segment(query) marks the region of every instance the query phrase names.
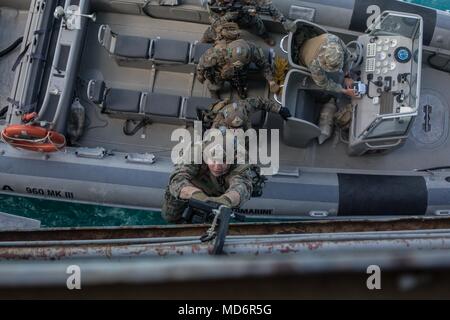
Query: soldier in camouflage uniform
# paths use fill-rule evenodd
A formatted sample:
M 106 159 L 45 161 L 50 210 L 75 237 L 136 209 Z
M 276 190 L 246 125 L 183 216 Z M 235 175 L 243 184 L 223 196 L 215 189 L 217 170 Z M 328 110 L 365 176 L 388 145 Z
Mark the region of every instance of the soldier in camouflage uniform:
M 207 79 L 207 85 L 213 97 L 219 98 L 219 91 L 223 86 L 225 81 L 231 82 L 232 86 L 237 89 L 238 93 L 241 98 L 246 98 L 247 94 L 247 83 L 246 78 L 250 64 L 254 63 L 258 68 L 263 70 L 264 75 L 270 86 L 270 91 L 275 93 L 279 91 L 279 87 L 273 79 L 273 73 L 272 68 L 264 54 L 263 50 L 252 43 L 241 39 L 229 43 L 219 42 L 214 47 L 207 50 L 201 57 L 197 66 L 197 78 L 202 84 Z
M 210 16 L 211 25 L 205 32 L 200 42 L 207 43 L 216 43 L 225 41 L 227 43 L 231 42 L 240 38 L 241 35 L 238 24 L 229 20 L 226 16 Z
M 276 43 L 269 35 L 262 20 L 258 14 L 262 7 L 264 10 L 264 14 L 270 15 L 274 21 L 282 23 L 286 30 L 289 31 L 292 26 L 291 22 L 287 21 L 281 12 L 273 5 L 271 0 L 216 0 L 209 6 L 210 10 L 210 14 L 214 17 L 222 17 L 226 20 L 236 22 L 238 23 L 239 27 L 251 30 L 263 39 L 268 45 L 272 46 Z M 228 11 L 227 7 L 235 3 L 242 4 L 246 9 L 242 11 Z
M 188 199 L 195 199 L 201 201 L 214 202 L 232 208 L 238 208 L 250 199 L 253 192 L 253 186 L 254 172 L 250 165 L 230 165 L 213 161 L 199 165 L 194 164 L 182 165 L 177 165 L 169 180 L 169 184 L 165 193 L 164 203 L 162 209 L 162 215 L 165 220 L 172 223 L 182 223 L 182 215 L 188 204 Z
M 328 92 L 343 93 L 349 96 L 355 96 L 355 92 L 351 87 L 353 83 L 352 79 L 349 76 L 348 64 L 350 56 L 345 44 L 339 37 L 331 34 L 322 34 L 322 35 L 312 38 L 304 42 L 300 49 L 299 62 L 309 68 L 313 80 L 319 87 Z M 345 73 L 345 89 L 341 84 L 337 83 L 329 76 L 334 73 Z
M 251 126 L 251 114 L 260 110 L 279 114 L 283 119 L 287 120 L 291 115 L 288 109 L 279 105 L 279 104 L 272 100 L 265 98 L 260 97 L 256 98 L 249 98 L 235 102 L 230 102 L 227 100 L 221 101 L 212 105 L 209 111 L 205 112 L 202 120 L 206 128 L 224 129 L 239 129 L 248 130 Z

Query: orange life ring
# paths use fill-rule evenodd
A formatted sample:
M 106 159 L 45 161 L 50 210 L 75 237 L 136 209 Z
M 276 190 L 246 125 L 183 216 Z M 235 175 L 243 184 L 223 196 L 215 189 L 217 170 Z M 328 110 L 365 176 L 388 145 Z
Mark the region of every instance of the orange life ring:
M 27 150 L 47 153 L 58 151 L 65 147 L 66 141 L 65 136 L 55 131 L 51 131 L 41 127 L 30 125 L 10 125 L 2 130 L 1 136 L 4 141 L 14 147 Z

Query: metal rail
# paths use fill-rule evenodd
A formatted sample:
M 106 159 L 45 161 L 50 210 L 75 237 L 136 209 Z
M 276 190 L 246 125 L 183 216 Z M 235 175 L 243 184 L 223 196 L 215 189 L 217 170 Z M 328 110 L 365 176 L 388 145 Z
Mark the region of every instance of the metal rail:
M 267 223 L 235 224 L 230 225 L 229 236 L 235 236 L 242 235 L 246 236 L 255 235 L 300 234 L 329 233 L 358 232 L 385 231 L 402 231 L 450 229 L 450 217 L 408 217 L 402 218 L 358 219 L 354 218 L 338 219 L 322 221 L 314 221 Z M 22 231 L 6 231 L 0 232 L 0 242 L 19 241 L 43 241 L 86 240 L 126 239 L 153 238 L 198 237 L 207 230 L 208 225 L 168 225 L 166 226 L 136 227 L 113 227 L 91 228 L 73 228 L 45 229 Z
M 423 231 L 403 231 L 350 233 L 312 234 L 296 235 L 234 236 L 228 237 L 225 243 L 224 250 L 228 255 L 239 255 L 252 256 L 289 254 L 294 255 L 300 255 L 310 252 L 346 252 L 386 250 L 450 250 L 450 230 L 427 230 Z M 13 260 L 56 260 L 82 258 L 130 259 L 140 257 L 159 257 L 208 255 L 210 248 L 210 244 L 201 242 L 197 237 L 185 237 L 181 238 L 135 239 L 80 241 L 75 241 L 5 242 L 0 245 L 0 261 Z

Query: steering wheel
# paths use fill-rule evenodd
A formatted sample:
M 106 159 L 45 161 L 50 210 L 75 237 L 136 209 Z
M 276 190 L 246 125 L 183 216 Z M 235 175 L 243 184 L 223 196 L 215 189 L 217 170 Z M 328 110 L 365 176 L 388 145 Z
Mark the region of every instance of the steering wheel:
M 363 56 L 363 47 L 361 43 L 357 41 L 350 41 L 346 46 L 351 55 L 350 58 L 351 64 L 350 62 L 349 70 L 351 70 L 355 67 L 359 66 L 362 62 Z M 351 47 L 354 46 L 354 48 Z

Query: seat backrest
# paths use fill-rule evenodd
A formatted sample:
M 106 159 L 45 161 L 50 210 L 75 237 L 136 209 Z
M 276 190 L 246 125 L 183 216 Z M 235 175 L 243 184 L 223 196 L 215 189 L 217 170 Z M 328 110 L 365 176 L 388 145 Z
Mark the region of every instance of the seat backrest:
M 312 141 L 320 136 L 321 132 L 320 128 L 316 125 L 297 118 L 290 118 L 289 120 L 284 122 L 283 131 L 283 142 L 289 146 L 300 148 L 306 148 Z
M 182 102 L 182 97 L 180 96 L 163 94 L 155 93 L 147 93 L 145 99 L 143 106 L 143 113 L 152 120 L 156 122 L 172 124 L 179 124 L 184 123 L 184 120 L 180 118 L 180 113 Z
M 288 42 L 288 60 L 290 65 L 294 68 L 299 69 L 305 71 L 310 71 L 307 67 L 299 63 L 299 53 L 298 49 L 306 40 L 328 32 L 324 28 L 316 24 L 312 23 L 308 21 L 299 19 L 295 21 L 296 26 L 296 30 L 294 33 L 292 32 L 289 33 Z
M 150 44 L 151 40 L 149 38 L 132 36 L 122 35 L 117 35 L 113 53 L 114 55 L 127 58 L 142 59 L 149 59 L 149 54 Z
M 288 108 L 293 116 L 289 121 L 284 122 L 283 131 L 283 141 L 287 144 L 295 147 L 304 148 L 314 139 L 321 135 L 321 130 L 317 125 L 320 114 L 320 107 L 316 103 L 315 94 L 313 91 L 305 90 L 302 85 L 303 81 L 309 77 L 300 70 L 293 69 L 286 75 L 285 86 L 283 93 L 283 99 L 282 103 L 284 107 Z
M 142 92 L 138 91 L 122 89 L 115 89 L 111 88 L 106 90 L 105 98 L 103 103 L 104 111 L 108 113 L 125 113 L 137 114 L 140 112 L 141 96 Z
M 158 38 L 154 40 L 151 57 L 154 61 L 159 62 L 186 64 L 189 62 L 190 51 L 191 45 L 189 42 L 185 41 Z
M 298 89 L 297 92 L 296 108 L 295 117 L 302 120 L 315 124 L 317 124 L 320 116 L 320 106 L 316 105 L 315 99 L 312 93 L 305 90 Z

